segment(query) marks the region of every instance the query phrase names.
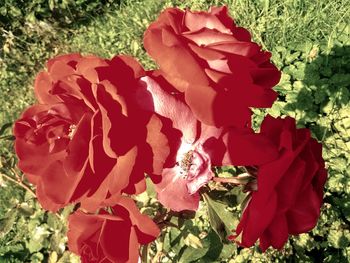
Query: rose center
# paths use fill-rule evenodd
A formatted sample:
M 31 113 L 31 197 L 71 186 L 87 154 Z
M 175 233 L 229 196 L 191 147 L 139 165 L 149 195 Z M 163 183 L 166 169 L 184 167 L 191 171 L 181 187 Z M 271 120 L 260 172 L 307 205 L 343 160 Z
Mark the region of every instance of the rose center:
M 179 167 L 180 174 L 183 179 L 187 181 L 186 185 L 189 193 L 193 194 L 198 191 L 198 189 L 207 183 L 212 178 L 213 174 L 211 170 L 211 164 L 210 157 L 206 151 L 205 151 L 200 143 L 195 144 L 197 145 L 190 145 L 188 144 L 183 146 L 184 151 L 182 151 L 186 153 L 179 155 L 177 166 Z
M 72 124 L 71 126 L 70 124 L 68 136 L 71 141 L 73 137 L 76 129 L 76 125 Z
M 202 171 L 207 169 L 210 162 L 210 161 L 207 155 L 203 150 L 202 147 L 198 146 L 193 149 L 186 152 L 178 163 L 178 165 L 180 168 L 180 173 L 184 179 L 186 179 L 190 180 L 197 177 L 198 176 L 202 173 Z
M 182 159 L 180 163 L 181 173 L 184 177 L 186 177 L 192 165 L 193 158 L 193 154 L 194 152 L 195 151 L 191 150 L 186 153 L 185 153 L 183 158 Z

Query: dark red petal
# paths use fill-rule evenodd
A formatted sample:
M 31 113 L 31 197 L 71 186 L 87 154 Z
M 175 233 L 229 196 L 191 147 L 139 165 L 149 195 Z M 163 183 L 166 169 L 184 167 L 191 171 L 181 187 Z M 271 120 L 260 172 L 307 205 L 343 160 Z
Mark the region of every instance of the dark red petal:
M 274 86 L 278 84 L 280 80 L 281 76 L 281 72 L 274 66 L 270 67 L 272 68 L 261 68 L 253 69 L 251 70 L 252 78 L 254 79 L 254 83 L 263 87 L 267 87 L 269 88 Z
M 258 239 L 263 233 L 270 224 L 275 216 L 277 205 L 277 194 L 273 192 L 269 195 L 269 199 L 262 205 L 255 201 L 260 197 L 255 197 L 254 192 L 252 199 L 244 213 L 247 213 L 246 221 L 243 229 L 242 238 L 242 246 L 249 247 L 255 244 Z
M 98 85 L 94 90 L 97 101 L 101 112 L 102 120 L 103 144 L 106 154 L 112 158 L 115 158 L 119 155 L 123 155 L 133 147 L 138 137 L 142 135 L 142 130 L 140 130 L 136 122 L 131 121 L 127 116 L 128 114 L 125 99 L 116 93 L 115 87 L 107 81 L 103 81 L 103 85 Z
M 305 173 L 303 179 L 302 187 L 300 187 L 300 192 L 302 192 L 310 185 L 317 174 L 317 173 L 320 168 L 320 166 L 313 154 L 311 146 L 309 142 L 305 147 L 299 156 L 300 156 L 300 158 L 304 160 L 307 165 L 306 166 Z
M 40 180 L 40 178 L 39 177 L 37 181 L 36 192 L 36 196 L 39 202 L 39 203 L 43 209 L 49 211 L 53 212 L 57 212 L 57 211 L 62 208 L 67 204 L 62 204 L 61 202 L 57 203 L 57 200 L 52 200 L 52 198 L 48 197 L 45 188 L 44 190 L 44 186 Z
M 251 111 L 245 103 L 244 101 L 235 99 L 235 103 L 232 103 L 232 96 L 224 92 L 218 93 L 213 102 L 213 105 L 211 109 L 214 113 L 214 123 L 216 127 L 225 126 L 231 126 L 235 127 L 242 128 L 249 126 L 251 122 Z
M 236 39 L 240 41 L 249 42 L 251 41 L 251 33 L 250 35 L 249 31 L 242 27 L 236 27 L 232 29 L 233 34 Z
M 254 134 L 249 129 L 243 130 L 233 129 L 229 131 L 228 146 L 228 150 L 230 155 L 231 161 L 233 165 L 243 165 L 247 166 L 252 165 L 260 165 L 271 161 L 277 158 L 279 154 L 276 145 L 265 136 L 260 134 Z
M 68 155 L 64 163 L 65 170 L 69 176 L 74 176 L 81 171 L 88 158 L 89 148 L 89 142 L 91 138 L 91 115 L 88 113 L 82 117 L 80 121 L 77 125 L 70 143 L 69 144 L 67 149 Z
M 284 213 L 293 206 L 295 202 L 297 197 L 300 193 L 300 191 L 303 186 L 303 181 L 305 174 L 305 169 L 307 169 L 308 163 L 301 159 L 297 157 L 292 164 L 283 176 L 276 188 L 278 193 L 279 199 L 279 211 Z
M 146 215 L 141 214 L 135 203 L 132 199 L 125 197 L 120 197 L 122 199 L 118 200 L 118 205 L 122 206 L 128 210 L 130 214 L 129 214 L 132 224 L 136 227 L 135 229 L 137 234 L 138 240 L 138 242 L 142 244 L 146 244 L 152 241 L 159 235 L 160 231 L 157 225 L 153 222 L 151 218 Z
M 251 96 L 250 98 L 246 100 L 248 106 L 258 108 L 270 108 L 276 100 L 278 95 L 274 90 L 253 84 L 246 87 L 246 91 L 245 92 Z
M 100 243 L 103 253 L 107 258 L 113 262 L 127 262 L 129 259 L 130 240 L 131 230 L 132 227 L 130 223 L 125 221 L 106 220 L 104 225 L 101 231 Z M 133 250 L 137 249 L 139 247 L 133 247 Z
M 229 15 L 227 6 L 223 6 L 219 7 L 212 6 L 211 8 L 210 6 L 209 12 L 211 15 L 215 15 L 221 22 L 225 27 L 233 30 L 235 27 L 234 21 L 233 20 Z
M 287 216 L 288 226 L 290 234 L 296 235 L 301 233 L 305 233 L 315 227 L 318 218 L 320 213 L 320 208 L 323 200 L 319 200 L 318 196 L 311 185 L 303 192 L 299 195 L 297 199 L 293 208 L 288 211 Z
M 263 252 L 271 245 L 276 249 L 282 249 L 285 243 L 287 242 L 288 238 L 288 227 L 286 219 L 284 215 L 285 214 L 279 214 L 274 218 L 270 225 L 268 229 L 266 230 L 265 231 L 260 239 L 260 248 L 261 248 Z
M 119 69 L 122 67 L 132 68 L 133 76 L 131 77 L 135 79 L 143 77 L 145 75 L 145 71 L 144 70 L 138 61 L 134 58 L 130 56 L 124 55 L 118 55 L 111 60 L 111 66 Z

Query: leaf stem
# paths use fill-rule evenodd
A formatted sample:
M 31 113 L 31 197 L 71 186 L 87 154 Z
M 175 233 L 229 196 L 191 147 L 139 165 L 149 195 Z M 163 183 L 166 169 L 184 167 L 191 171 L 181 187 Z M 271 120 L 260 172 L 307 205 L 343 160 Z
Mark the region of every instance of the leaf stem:
M 148 261 L 149 248 L 149 244 L 147 244 L 143 246 L 141 253 L 141 262 L 143 262 L 147 263 Z
M 156 247 L 157 247 L 157 251 L 156 254 L 152 260 L 151 263 L 157 263 L 161 262 L 161 260 L 164 255 L 163 248 L 166 232 L 164 231 L 163 230 L 160 239 L 159 237 L 159 242 L 157 242 Z
M 225 183 L 227 183 L 239 185 L 243 185 L 247 184 L 252 176 L 249 174 L 247 172 L 236 177 L 214 177 L 212 180 L 216 182 Z
M 36 197 L 36 196 L 35 192 L 31 189 L 29 185 L 25 184 L 24 182 L 20 180 L 20 178 L 17 173 L 15 173 L 17 180 L 8 175 L 4 173 L 1 173 L 1 177 L 2 176 L 8 180 L 21 187 L 26 190 L 35 197 Z

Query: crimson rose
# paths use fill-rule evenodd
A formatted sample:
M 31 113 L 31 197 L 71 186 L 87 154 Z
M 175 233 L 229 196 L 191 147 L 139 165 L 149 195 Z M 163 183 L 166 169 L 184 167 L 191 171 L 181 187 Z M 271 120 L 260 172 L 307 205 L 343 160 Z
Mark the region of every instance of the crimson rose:
M 112 263 L 119 262 L 134 263 L 138 262 L 140 245 L 148 244 L 157 238 L 160 231 L 156 224 L 147 216 L 140 213 L 133 200 L 126 197 L 120 197 L 116 205 L 111 208 L 112 214 L 104 210 L 100 210 L 99 214 L 86 214 L 79 211 L 69 216 L 68 246 L 71 251 L 79 255 L 83 263 Z
M 309 231 L 316 225 L 320 213 L 320 209 L 323 199 L 323 188 L 326 180 L 327 174 L 322 156 L 322 146 L 314 139 L 310 137 L 310 131 L 307 129 L 296 129 L 295 120 L 289 117 L 284 119 L 280 118 L 276 119 L 268 115 L 263 122 L 261 126 L 261 134 L 267 136 L 279 148 L 279 157 L 273 161 L 259 166 L 257 175 L 258 187 L 257 191 L 252 193 L 251 199 L 244 211 L 241 219 L 236 231 L 236 236 L 230 238 L 237 238 L 241 234 L 241 239 L 240 244 L 246 247 L 251 247 L 259 238 L 261 250 L 265 251 L 270 245 L 278 249 L 282 248 L 288 238 L 289 234 L 295 235 Z
M 144 45 L 147 51 L 158 64 L 164 76 L 178 91 L 183 92 L 187 103 L 197 118 L 206 124 L 218 126 L 233 125 L 237 127 L 243 127 L 250 123 L 251 111 L 249 107 L 269 108 L 278 96 L 271 88 L 279 82 L 280 73 L 270 61 L 271 54 L 262 50 L 256 43 L 252 42 L 249 32 L 243 28 L 237 27 L 232 19 L 228 14 L 226 7 L 213 7 L 207 12 L 200 12 L 182 11 L 176 8 L 167 8 L 146 31 L 144 37 Z
M 144 172 L 154 172 L 153 165 L 159 167 L 157 160 L 153 160 L 153 153 L 157 146 L 152 147 L 152 137 L 161 138 L 159 120 L 149 112 L 141 111 L 134 102 L 133 95 L 139 84 L 139 79 L 144 73 L 140 65 L 130 57 L 118 56 L 109 61 L 92 56 L 82 57 L 79 53 L 57 57 L 48 61 L 48 71 L 40 72 L 35 81 L 35 93 L 39 103 L 26 110 L 15 124 L 14 131 L 16 138 L 15 147 L 19 162 L 19 167 L 26 175 L 30 182 L 37 186 L 36 190 L 38 199 L 45 209 L 54 211 L 72 202 L 80 201 L 84 209 L 93 211 L 107 199 L 122 193 L 135 194 L 145 190 Z M 165 152 L 167 146 L 160 145 Z

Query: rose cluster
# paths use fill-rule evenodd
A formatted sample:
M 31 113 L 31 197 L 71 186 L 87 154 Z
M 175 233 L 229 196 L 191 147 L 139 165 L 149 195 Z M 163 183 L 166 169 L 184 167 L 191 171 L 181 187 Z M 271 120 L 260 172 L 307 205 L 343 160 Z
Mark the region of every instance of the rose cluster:
M 289 236 L 309 231 L 316 225 L 323 199 L 323 188 L 327 175 L 322 157 L 322 148 L 307 129 L 298 129 L 294 119 L 265 117 L 258 133 L 251 128 L 252 108 L 270 108 L 278 95 L 272 88 L 279 82 L 281 73 L 270 61 L 271 54 L 252 41 L 248 31 L 235 25 L 226 7 L 213 7 L 207 12 L 182 11 L 176 8 L 167 8 L 147 29 L 144 36 L 144 45 L 148 53 L 158 63 L 159 69 L 145 71 L 133 57 L 117 56 L 109 60 L 97 57 L 74 54 L 59 56 L 48 61 L 46 70 L 39 73 L 35 82 L 35 93 L 38 103 L 25 110 L 14 126 L 15 148 L 19 161 L 18 165 L 30 183 L 36 186 L 36 195 L 43 208 L 54 212 L 70 204 L 75 204 L 75 211 L 69 218 L 68 245 L 70 250 L 81 256 L 82 262 L 138 262 L 140 246 L 154 241 L 161 231 L 160 226 L 147 215 L 140 212 L 132 197 L 146 191 L 146 176 L 154 183 L 159 202 L 165 207 L 174 211 L 197 210 L 201 199 L 201 189 L 216 177 L 212 167 L 230 165 L 246 167 L 255 185 L 249 188 L 251 193 L 236 230 L 228 238 L 245 247 L 253 246 L 258 239 L 263 252 L 269 247 L 282 248 Z

